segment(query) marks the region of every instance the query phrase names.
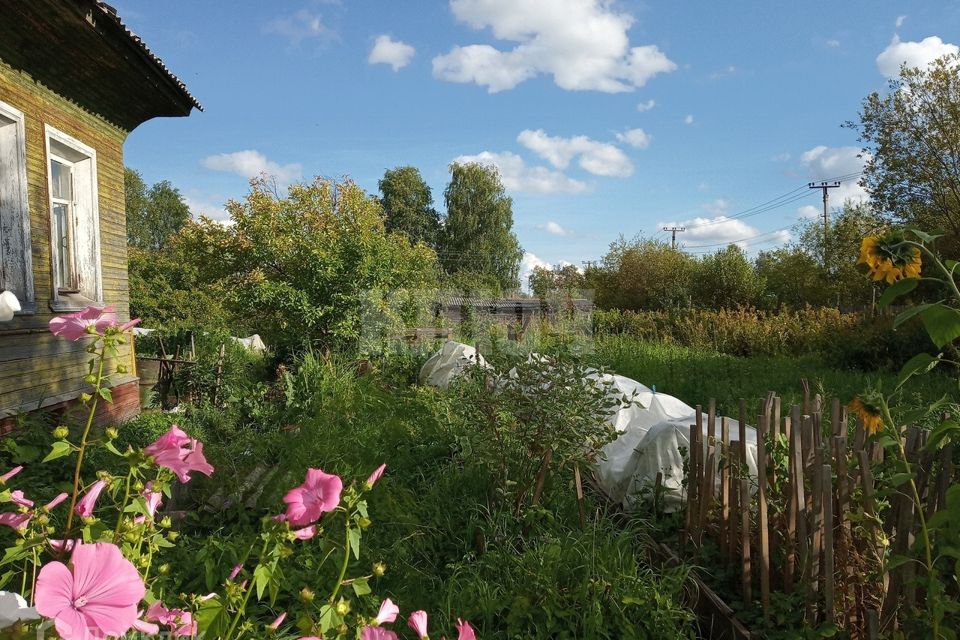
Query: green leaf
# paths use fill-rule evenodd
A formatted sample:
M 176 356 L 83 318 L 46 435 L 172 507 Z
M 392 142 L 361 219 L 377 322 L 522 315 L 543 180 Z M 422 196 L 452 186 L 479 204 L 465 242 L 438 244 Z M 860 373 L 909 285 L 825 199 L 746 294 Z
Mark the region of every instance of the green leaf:
M 361 532 L 359 528 L 353 527 L 349 527 L 348 532 L 351 550 L 356 560 L 359 560 L 360 556 Z
M 911 233 L 923 243 L 928 244 L 939 238 L 944 236 L 944 232 L 939 230 L 933 230 L 929 232 L 925 232 L 919 229 L 912 227 L 908 227 L 906 230 Z
M 926 448 L 929 450 L 936 450 L 941 442 L 946 438 L 955 434 L 960 434 L 960 424 L 954 421 L 945 421 L 932 430 L 929 436 Z
M 919 279 L 915 278 L 906 278 L 896 282 L 885 290 L 878 301 L 879 308 L 884 308 L 893 302 L 897 298 L 913 291 L 919 283 Z
M 910 481 L 913 477 L 911 473 L 901 472 L 903 473 L 898 473 L 892 476 L 889 481 L 892 486 L 898 487 Z
M 370 587 L 366 578 L 358 578 L 351 583 L 352 588 L 357 596 L 363 596 L 368 594 L 372 591 Z
M 53 442 L 51 452 L 41 461 L 44 463 L 69 455 L 73 450 L 72 446 L 69 442 L 62 441 Z
M 924 303 L 912 307 L 898 314 L 893 323 L 893 328 L 896 329 L 908 320 L 921 313 L 936 303 Z
M 920 373 L 925 373 L 933 369 L 940 361 L 941 355 L 935 357 L 925 353 L 921 353 L 910 359 L 902 368 L 898 376 L 898 387 L 904 384 L 909 378 Z
M 113 402 L 111 389 L 104 387 L 99 390 L 99 395 L 106 401 L 111 403 Z
M 217 597 L 213 597 L 203 602 L 195 615 L 201 636 L 205 638 L 216 638 L 221 637 L 227 632 L 229 623 L 229 617 L 223 602 Z
M 271 578 L 271 572 L 268 566 L 260 564 L 255 568 L 253 575 L 254 585 L 256 589 L 258 600 L 261 600 L 264 592 L 269 585 Z
M 104 443 L 104 446 L 107 450 L 115 455 L 122 457 L 125 455 L 117 449 L 113 443 L 108 441 Z
M 896 556 L 892 556 L 890 560 L 886 566 L 886 571 L 889 572 L 903 565 L 912 560 L 909 556 L 898 555 Z
M 960 312 L 956 309 L 940 304 L 935 304 L 923 311 L 921 315 L 925 328 L 936 346 L 940 349 L 960 336 Z

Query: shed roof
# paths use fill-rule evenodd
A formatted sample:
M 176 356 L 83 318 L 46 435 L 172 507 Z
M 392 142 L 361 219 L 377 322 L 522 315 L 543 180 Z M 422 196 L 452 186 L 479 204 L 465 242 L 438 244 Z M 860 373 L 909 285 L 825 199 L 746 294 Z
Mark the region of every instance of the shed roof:
M 202 107 L 185 86 L 146 45 L 143 40 L 128 29 L 112 6 L 100 0 L 0 0 L 0 60 L 28 74 L 57 93 L 128 131 L 149 119 L 161 116 L 187 116 L 194 107 L 202 111 Z

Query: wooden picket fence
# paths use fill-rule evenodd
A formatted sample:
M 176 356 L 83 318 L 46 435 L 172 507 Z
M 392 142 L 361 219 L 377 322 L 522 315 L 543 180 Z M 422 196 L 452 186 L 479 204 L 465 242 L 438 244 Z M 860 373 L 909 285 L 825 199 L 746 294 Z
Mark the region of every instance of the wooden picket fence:
M 907 562 L 884 574 L 882 570 L 888 554 L 907 555 L 917 528 L 913 500 L 906 491 L 877 491 L 872 470 L 884 459 L 884 449 L 869 438 L 859 420 L 850 433 L 846 408 L 837 398 L 826 404 L 805 386 L 804 403 L 785 410 L 778 396 L 771 392 L 763 401 L 757 415 L 749 418 L 745 401 L 740 400 L 737 433 L 732 433 L 727 418 L 717 418 L 715 401 L 711 400 L 705 413 L 698 405 L 695 424 L 690 426 L 690 445 L 686 484 L 687 501 L 679 553 L 690 561 L 719 562 L 728 575 L 734 573 L 741 601 L 757 608 L 763 621 L 775 620 L 772 593 L 793 594 L 807 625 L 834 623 L 855 639 L 871 640 L 899 627 L 902 609 L 922 602 L 923 593 L 914 585 L 917 563 Z M 934 453 L 925 449 L 927 431 L 911 427 L 903 444 L 916 473 L 915 477 L 927 517 L 944 507 L 946 492 L 954 478 L 951 444 Z M 746 424 L 756 425 L 758 481 L 747 472 Z

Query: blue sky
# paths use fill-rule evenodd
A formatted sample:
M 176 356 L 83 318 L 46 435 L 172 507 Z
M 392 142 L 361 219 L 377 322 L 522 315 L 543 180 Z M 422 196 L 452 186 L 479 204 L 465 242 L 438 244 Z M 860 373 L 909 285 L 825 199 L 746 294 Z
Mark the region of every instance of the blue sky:
M 187 118 L 156 119 L 141 126 L 127 139 L 126 162 L 151 182 L 169 178 L 184 193 L 195 212 L 223 218 L 222 203 L 245 194 L 249 177 L 266 170 L 283 183 L 319 176 L 349 176 L 373 193 L 384 169 L 408 163 L 421 169 L 441 210 L 449 162 L 460 157 L 498 164 L 514 203 L 515 230 L 526 252 L 525 264 L 596 261 L 619 234 L 657 236 L 666 223 L 689 227 L 680 237 L 691 252 L 706 252 L 734 240 L 752 252 L 784 242 L 796 220 L 820 211 L 820 193 L 801 188 L 806 182 L 857 173 L 861 167 L 855 134 L 839 125 L 856 117 L 862 97 L 884 87 L 902 61 L 920 65 L 960 44 L 960 2 L 953 0 L 901 2 L 874 0 L 835 2 L 642 2 L 631 0 L 414 0 L 165 1 L 125 0 L 116 3 L 122 17 L 189 87 L 206 109 Z M 831 194 L 834 203 L 865 196 L 853 180 Z M 736 215 L 785 194 L 790 195 L 748 217 Z

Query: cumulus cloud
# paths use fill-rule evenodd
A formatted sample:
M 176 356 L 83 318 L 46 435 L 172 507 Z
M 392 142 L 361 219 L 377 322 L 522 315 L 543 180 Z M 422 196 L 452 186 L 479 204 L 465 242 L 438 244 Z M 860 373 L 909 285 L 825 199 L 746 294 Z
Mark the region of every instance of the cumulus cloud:
M 302 9 L 291 15 L 278 17 L 265 24 L 262 30 L 266 33 L 280 36 L 286 39 L 294 46 L 299 46 L 304 40 L 315 39 L 322 41 L 329 41 L 337 38 L 336 32 L 324 23 L 321 15 L 306 9 Z
M 800 158 L 806 169 L 809 178 L 813 181 L 820 181 L 862 172 L 864 167 L 865 159 L 860 157 L 861 149 L 852 146 L 840 147 L 830 147 L 819 145 L 803 153 Z M 865 202 L 868 198 L 866 191 L 859 183 L 859 176 L 855 176 L 842 182 L 840 187 L 832 190 L 830 194 L 831 202 L 839 205 L 849 200 L 855 203 Z
M 939 57 L 960 52 L 960 47 L 954 44 L 946 43 L 939 37 L 935 36 L 928 37 L 918 42 L 902 41 L 896 34 L 887 48 L 877 56 L 876 63 L 879 71 L 887 78 L 894 78 L 898 76 L 901 65 L 905 64 L 909 67 L 925 67 Z
M 542 225 L 537 225 L 537 228 L 545 231 L 550 234 L 560 236 L 567 236 L 572 235 L 571 231 L 562 227 L 558 222 L 550 221 Z
M 562 267 L 573 264 L 566 260 L 560 260 L 555 264 L 542 259 L 531 252 L 525 252 L 521 260 L 519 277 L 521 284 L 521 289 L 529 292 L 529 277 L 537 266 L 550 270 L 552 270 L 555 266 Z M 578 266 L 576 269 L 582 273 L 582 268 Z
M 544 194 L 567 193 L 581 193 L 588 189 L 587 183 L 568 177 L 564 173 L 541 166 L 527 166 L 523 159 L 514 153 L 506 152 L 498 153 L 485 151 L 475 155 L 461 155 L 453 160 L 458 163 L 477 163 L 497 167 L 506 190 L 515 193 L 535 193 Z
M 692 114 L 688 114 L 684 119 L 684 124 L 688 125 L 692 125 L 694 122 L 694 117 Z
M 415 54 L 415 48 L 412 46 L 401 41 L 396 41 L 387 35 L 380 35 L 376 39 L 368 58 L 368 63 L 373 64 L 385 64 L 390 65 L 395 72 L 409 64 Z
M 906 15 L 901 15 L 896 18 L 895 23 L 895 28 L 899 29 L 904 23 L 907 17 Z
M 788 231 L 763 232 L 741 220 L 721 215 L 710 217 L 696 217 L 689 220 L 658 222 L 658 227 L 685 227 L 686 231 L 678 235 L 678 242 L 682 241 L 684 247 L 693 250 L 703 249 L 709 251 L 720 249 L 730 244 L 736 244 L 742 248 L 781 244 L 789 240 L 790 236 Z
M 198 218 L 202 216 L 227 224 L 231 222 L 225 207 L 226 198 L 217 197 L 205 194 L 193 193 L 189 194 L 185 194 L 183 198 L 194 218 Z
M 642 112 L 646 112 L 652 110 L 656 105 L 655 100 L 651 99 L 644 102 L 640 102 L 637 106 L 637 111 Z
M 818 207 L 811 205 L 804 205 L 797 209 L 797 217 L 804 219 L 812 219 L 822 217 L 822 207 Z
M 839 40 L 835 39 L 828 39 L 825 44 L 829 47 L 832 48 L 838 48 L 841 46 L 841 42 Z
M 202 162 L 202 166 L 212 170 L 233 173 L 249 179 L 265 174 L 275 179 L 279 184 L 284 185 L 294 182 L 302 177 L 303 167 L 298 163 L 292 163 L 283 165 L 267 159 L 265 155 L 256 150 L 244 150 L 235 152 L 207 156 Z
M 728 200 L 723 198 L 718 198 L 710 202 L 700 206 L 704 209 L 715 216 L 720 217 L 724 216 L 728 211 L 730 204 Z
M 674 71 L 678 67 L 655 45 L 631 46 L 627 32 L 634 22 L 632 15 L 614 10 L 608 0 L 450 0 L 450 7 L 456 19 L 475 29 L 490 29 L 495 39 L 516 44 L 511 48 L 500 49 L 486 44 L 455 46 L 447 53 L 433 58 L 434 78 L 457 83 L 474 83 L 486 87 L 490 93 L 511 89 L 522 82 L 541 74 L 551 74 L 557 86 L 567 90 L 592 90 L 611 93 L 632 91 L 657 75 Z
M 520 144 L 546 160 L 556 168 L 566 169 L 575 157 L 580 167 L 591 174 L 605 176 L 627 177 L 633 173 L 633 164 L 623 151 L 614 145 L 597 141 L 582 135 L 569 138 L 548 135 L 542 130 L 522 130 L 517 139 Z
M 623 132 L 617 134 L 617 140 L 638 149 L 646 149 L 650 144 L 652 137 L 641 128 L 636 128 L 632 129 L 628 129 Z

